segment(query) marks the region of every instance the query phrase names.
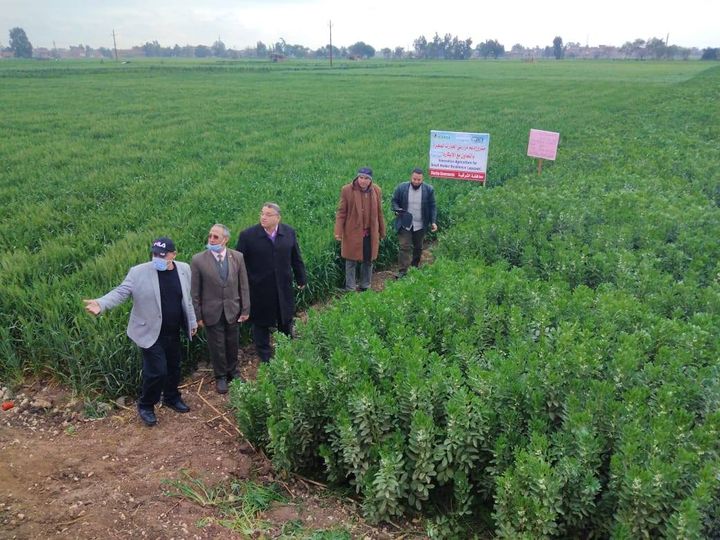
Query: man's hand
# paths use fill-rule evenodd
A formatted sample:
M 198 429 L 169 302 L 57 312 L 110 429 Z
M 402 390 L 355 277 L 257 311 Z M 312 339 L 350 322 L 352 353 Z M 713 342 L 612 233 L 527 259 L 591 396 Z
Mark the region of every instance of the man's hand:
M 197 327 L 199 328 L 203 328 L 205 325 L 203 320 L 198 320 L 197 323 Z
M 432 232 L 436 232 L 438 229 L 438 228 L 437 224 L 433 223 L 432 225 L 431 223 L 431 230 Z
M 85 310 L 89 313 L 96 316 L 100 314 L 101 308 L 97 300 L 91 299 L 93 300 L 84 299 L 85 306 Z
M 249 315 L 240 315 L 237 322 L 242 323 L 248 320 L 249 319 Z
M 301 284 L 303 285 L 298 285 L 298 287 L 301 291 L 302 290 L 306 287 L 306 284 Z
M 336 241 L 340 241 L 342 240 L 342 236 L 340 235 L 335 235 L 334 237 Z
M 196 335 L 198 328 L 198 326 L 196 326 L 191 328 L 191 337 L 194 337 Z

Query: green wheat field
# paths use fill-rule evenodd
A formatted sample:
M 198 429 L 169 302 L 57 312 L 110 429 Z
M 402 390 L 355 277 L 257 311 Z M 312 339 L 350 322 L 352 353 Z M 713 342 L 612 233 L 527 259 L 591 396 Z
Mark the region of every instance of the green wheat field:
M 96 297 L 118 284 L 130 266 L 146 260 L 152 238 L 171 235 L 184 261 L 203 248 L 209 225 L 222 221 L 236 233 L 255 222 L 263 201 L 280 203 L 284 221 L 297 229 L 311 284 L 297 297 L 303 308 L 334 295 L 342 273 L 332 227 L 339 190 L 360 166 L 371 166 L 384 193 L 388 222 L 392 190 L 416 166 L 427 167 L 430 129 L 491 133 L 487 186 L 434 179 L 440 213 L 434 264 L 388 286 L 383 293 L 345 296 L 300 325 L 295 341 L 280 340 L 277 358 L 253 382 L 234 384 L 232 399 L 242 431 L 268 451 L 277 466 L 352 486 L 363 495 L 365 516 L 376 521 L 419 511 L 429 516 L 428 533 L 434 537 L 469 537 L 469 531 L 505 538 L 698 538 L 720 536 L 720 134 L 720 66 L 705 62 L 569 61 L 360 62 L 334 66 L 310 62 L 37 62 L 0 62 L 0 379 L 16 382 L 27 376 L 51 376 L 83 395 L 134 395 L 139 381 L 139 354 L 124 334 L 129 305 L 96 319 L 84 314 L 82 299 Z M 525 156 L 530 128 L 561 132 L 558 158 L 537 175 L 535 161 Z M 379 268 L 391 266 L 398 247 L 392 235 L 383 242 Z M 205 354 L 201 343 L 187 347 L 191 363 Z

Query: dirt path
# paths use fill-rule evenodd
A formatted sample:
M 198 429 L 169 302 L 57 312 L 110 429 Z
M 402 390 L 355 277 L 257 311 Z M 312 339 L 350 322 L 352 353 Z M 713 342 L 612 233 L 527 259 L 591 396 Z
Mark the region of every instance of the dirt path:
M 288 523 L 307 531 L 344 527 L 355 538 L 418 538 L 423 536 L 406 524 L 402 530 L 396 526 L 371 527 L 360 518 L 357 504 L 349 500 L 328 496 L 325 490 L 298 478 L 278 479 L 264 455 L 258 453 L 240 436 L 228 408 L 227 397 L 215 392 L 210 370 L 204 367 L 185 382 L 182 395 L 192 412 L 181 415 L 167 408 L 158 408 L 158 425 L 150 429 L 141 424 L 132 403 L 112 409 L 106 418 L 88 420 L 68 393 L 59 387 L 36 384 L 19 389 L 22 395 L 14 408 L 0 413 L 0 539 L 73 538 L 151 538 L 155 539 L 282 538 Z M 185 473 L 202 481 L 206 487 L 226 483 L 232 479 L 249 480 L 265 485 L 276 483 L 282 487 L 287 502 L 279 503 L 257 516 L 258 530 L 251 534 L 236 533 L 216 522 L 222 517 L 218 509 L 168 495 L 173 487 L 166 482 L 186 478 Z M 252 348 L 246 347 L 240 352 L 244 378 L 254 378 L 257 364 Z M 376 272 L 372 290 L 380 290 L 393 272 Z
M 0 470 L 0 515 L 3 538 L 212 538 L 218 534 L 213 528 L 199 529 L 195 523 L 209 513 L 201 507 L 164 496 L 163 480 L 175 479 L 181 469 L 193 470 L 209 483 L 216 483 L 231 476 L 246 477 L 255 471 L 263 473 L 262 464 L 239 439 L 222 425 L 222 420 L 207 422 L 217 414 L 198 396 L 202 395 L 217 407 L 226 409 L 220 398 L 212 395 L 209 388 L 198 395 L 194 390 L 200 386 L 199 381 L 185 391 L 184 396 L 193 411 L 183 416 L 165 408 L 158 409 L 159 422 L 156 428 L 149 429 L 141 425 L 134 410 L 121 410 L 102 420 L 86 421 L 79 416 L 69 419 L 50 410 L 27 409 L 14 415 L 9 410 L 0 429 L 0 451 L 3 457 Z M 40 399 L 62 406 L 67 397 L 56 389 L 45 387 L 36 394 L 34 401 Z
M 80 413 L 68 413 L 69 396 L 55 386 L 36 389 L 32 403 L 51 403 L 52 408 L 26 407 L 23 412 L 2 412 L 0 429 L 0 538 L 144 538 L 165 539 L 248 538 L 216 523 L 222 516 L 219 510 L 167 495 L 174 488 L 166 482 L 191 477 L 210 487 L 228 483 L 231 479 L 248 480 L 264 485 L 275 483 L 281 486 L 287 502 L 275 504 L 266 512 L 257 517 L 257 538 L 279 537 L 284 526 L 291 521 L 308 530 L 346 527 L 354 537 L 391 538 L 398 533 L 391 528 L 373 528 L 363 523 L 353 502 L 327 496 L 322 489 L 298 479 L 278 479 L 264 455 L 256 452 L 237 432 L 227 405 L 227 397 L 218 395 L 211 383 L 211 374 L 200 371 L 184 386 L 183 397 L 192 410 L 186 415 L 162 407 L 158 408 L 158 425 L 150 429 L 141 424 L 133 408 L 114 410 L 109 417 L 97 420 L 85 420 Z M 27 396 L 34 388 L 25 388 Z

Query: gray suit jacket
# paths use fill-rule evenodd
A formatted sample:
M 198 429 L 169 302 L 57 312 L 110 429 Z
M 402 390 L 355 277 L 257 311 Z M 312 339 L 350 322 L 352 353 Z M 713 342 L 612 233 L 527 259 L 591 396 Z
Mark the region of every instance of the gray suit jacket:
M 209 250 L 194 255 L 191 262 L 192 276 L 191 294 L 197 320 L 202 320 L 206 326 L 212 326 L 218 323 L 223 312 L 228 322 L 237 322 L 239 315 L 249 315 L 250 309 L 250 301 L 248 279 L 243 254 L 227 247 L 226 252 L 228 263 L 228 278 L 224 283 L 220 278 L 215 257 Z
M 156 342 L 160 334 L 162 319 L 159 282 L 156 270 L 151 262 L 147 262 L 132 267 L 123 281 L 120 285 L 97 300 L 102 312 L 118 306 L 131 296 L 133 300 L 133 305 L 130 315 L 127 330 L 128 337 L 142 348 L 148 348 Z M 182 307 L 187 325 L 187 336 L 191 339 L 192 331 L 197 325 L 190 294 L 191 276 L 190 266 L 185 262 L 173 261 L 177 268 L 183 294 Z

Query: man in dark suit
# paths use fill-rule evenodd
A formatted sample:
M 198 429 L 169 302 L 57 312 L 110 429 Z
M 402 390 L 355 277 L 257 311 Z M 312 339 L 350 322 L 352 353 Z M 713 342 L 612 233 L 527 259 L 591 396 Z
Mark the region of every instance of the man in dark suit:
M 266 362 L 272 357 L 270 342 L 270 328 L 275 327 L 284 334 L 291 335 L 295 304 L 294 305 L 293 277 L 299 288 L 304 288 L 307 282 L 305 269 L 294 229 L 287 225 L 280 223 L 281 217 L 280 207 L 274 203 L 264 203 L 260 216 L 260 224 L 250 227 L 240 233 L 236 248 L 244 257 L 249 279 L 251 305 L 250 318 L 254 343 L 261 361 Z
M 221 224 L 215 224 L 209 231 L 206 250 L 195 255 L 191 260 L 192 280 L 191 293 L 195 312 L 199 327 L 205 327 L 209 351 L 218 393 L 223 394 L 227 393 L 227 382 L 239 376 L 237 370 L 239 331 L 239 324 L 249 319 L 250 305 L 249 288 L 247 274 L 242 253 L 227 247 L 230 234 L 229 228 Z

